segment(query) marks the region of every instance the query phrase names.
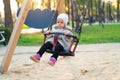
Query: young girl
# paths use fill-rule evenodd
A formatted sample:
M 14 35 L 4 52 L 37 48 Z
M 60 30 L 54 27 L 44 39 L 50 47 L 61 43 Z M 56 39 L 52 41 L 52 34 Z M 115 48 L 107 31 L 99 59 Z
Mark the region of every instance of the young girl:
M 58 15 L 57 20 L 57 28 L 55 28 L 55 29 L 51 31 L 47 31 L 46 34 L 49 34 L 51 32 L 61 32 L 65 34 L 66 35 L 59 35 L 58 42 L 55 47 L 53 53 L 53 54 L 50 58 L 48 63 L 53 66 L 54 66 L 56 62 L 60 52 L 65 50 L 66 49 L 70 48 L 69 47 L 69 45 L 66 38 L 68 37 L 64 36 L 69 34 L 72 35 L 72 33 L 69 29 L 68 31 L 68 28 L 66 28 L 68 20 L 68 15 L 64 13 L 60 13 L 62 14 Z M 31 56 L 30 55 L 30 59 L 34 61 L 35 62 L 39 62 L 40 59 L 44 53 L 47 49 L 52 49 L 53 47 L 53 43 L 55 34 L 54 36 L 52 33 L 52 36 L 50 35 L 47 41 L 46 43 L 45 41 L 45 44 L 41 46 L 41 47 L 37 53 L 35 55 Z

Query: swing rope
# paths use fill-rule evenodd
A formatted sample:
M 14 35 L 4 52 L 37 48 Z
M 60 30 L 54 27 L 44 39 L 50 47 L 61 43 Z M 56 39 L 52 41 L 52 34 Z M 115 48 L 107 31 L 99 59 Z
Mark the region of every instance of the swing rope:
M 48 28 L 47 31 L 52 29 L 52 26 L 56 16 L 57 16 L 58 12 L 58 8 L 60 4 L 60 0 L 58 0 L 57 8 L 56 9 L 52 17 L 49 25 L 48 24 Z
M 82 32 L 82 27 L 85 19 L 87 8 L 88 10 L 89 1 L 91 0 L 88 0 L 88 3 L 86 7 L 84 7 L 84 9 L 82 13 L 82 20 L 80 20 L 80 18 L 77 18 L 76 20 L 76 24 L 78 21 L 78 24 L 75 29 L 75 32 L 79 35 L 77 36 L 79 40 Z M 80 10 L 78 11 L 81 11 L 80 7 L 79 3 L 80 4 L 79 0 L 75 0 L 77 5 L 74 6 L 78 7 L 76 8 Z M 77 15 L 79 17 L 78 12 Z M 73 3 L 73 2 L 72 1 L 72 3 Z

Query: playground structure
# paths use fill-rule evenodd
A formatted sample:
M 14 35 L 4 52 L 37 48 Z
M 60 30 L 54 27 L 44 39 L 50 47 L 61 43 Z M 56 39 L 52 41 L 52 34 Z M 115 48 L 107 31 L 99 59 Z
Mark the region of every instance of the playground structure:
M 29 10 L 32 0 L 24 0 L 24 1 L 21 8 L 18 18 L 18 19 L 15 24 L 15 26 L 11 35 L 10 40 L 8 44 L 8 46 L 4 57 L 2 63 L 0 67 L 0 72 L 3 73 L 7 72 L 12 58 L 16 45 L 20 35 L 22 28 L 22 26 L 24 23 Z M 3 33 L 2 31 L 1 33 Z

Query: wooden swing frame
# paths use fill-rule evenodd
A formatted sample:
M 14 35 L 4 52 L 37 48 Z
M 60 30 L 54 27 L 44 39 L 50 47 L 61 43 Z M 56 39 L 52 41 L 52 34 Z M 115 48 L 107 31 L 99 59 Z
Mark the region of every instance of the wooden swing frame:
M 32 0 L 24 0 L 23 4 L 22 5 L 21 10 L 19 14 L 18 19 L 16 22 L 14 26 L 15 26 L 11 35 L 10 40 L 8 44 L 6 52 L 1 65 L 0 68 L 0 72 L 3 73 L 7 72 L 12 58 L 15 48 L 19 38 L 22 28 L 23 25 L 29 10 Z

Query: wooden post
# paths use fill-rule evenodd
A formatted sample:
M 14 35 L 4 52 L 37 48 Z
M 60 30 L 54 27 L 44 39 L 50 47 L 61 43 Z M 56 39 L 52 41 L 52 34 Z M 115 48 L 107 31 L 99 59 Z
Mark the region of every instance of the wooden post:
M 59 0 L 61 1 L 57 0 L 57 5 L 59 5 L 58 8 L 58 14 L 65 12 L 65 5 L 64 0 Z
M 12 58 L 15 48 L 19 38 L 22 28 L 23 25 L 29 10 L 32 0 L 24 0 L 24 1 L 21 8 L 18 18 L 18 19 L 15 24 L 13 31 L 11 35 L 10 40 L 8 44 L 8 45 L 5 56 L 4 57 L 1 65 L 1 69 L 0 72 L 3 73 L 7 72 Z

